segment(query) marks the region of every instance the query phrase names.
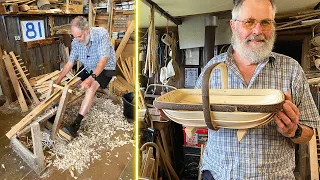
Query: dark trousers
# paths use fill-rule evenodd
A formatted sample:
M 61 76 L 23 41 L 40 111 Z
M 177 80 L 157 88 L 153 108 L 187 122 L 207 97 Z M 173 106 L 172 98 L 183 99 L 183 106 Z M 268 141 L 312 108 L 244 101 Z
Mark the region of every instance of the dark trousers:
M 100 85 L 101 88 L 105 89 L 108 85 L 110 81 L 111 80 L 113 75 L 115 75 L 115 71 L 109 70 L 104 70 L 98 75 L 100 76 L 97 76 L 96 80 Z M 80 79 L 83 81 L 87 78 L 92 74 L 92 70 L 91 72 L 88 72 L 86 69 L 84 70 L 77 76 L 82 78 Z M 82 70 L 83 66 L 82 65 L 79 69 L 79 71 Z
M 202 172 L 202 180 L 214 180 L 214 179 L 210 171 L 206 170 Z

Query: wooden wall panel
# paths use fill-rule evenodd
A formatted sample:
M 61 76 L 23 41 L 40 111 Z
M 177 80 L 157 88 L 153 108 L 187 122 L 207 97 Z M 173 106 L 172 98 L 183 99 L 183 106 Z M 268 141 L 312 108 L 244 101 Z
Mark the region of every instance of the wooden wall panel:
M 18 25 L 17 20 L 19 20 L 17 16 L 5 16 L 5 20 L 8 32 L 9 45 L 8 47 L 10 51 L 15 51 L 13 52 L 17 55 L 20 55 L 21 53 L 21 46 L 20 41 L 16 41 L 15 38 L 15 36 L 19 36 L 20 34 Z
M 39 47 L 27 49 L 26 43 L 23 42 L 22 37 L 20 30 L 20 20 L 31 19 L 43 19 L 43 15 L 39 16 L 35 15 L 30 17 L 20 16 L 0 15 L 0 46 L 5 50 L 9 52 L 12 51 L 17 55 L 18 55 L 22 58 L 30 73 L 30 77 L 36 76 L 41 74 L 46 73 L 52 72 L 58 68 L 59 68 L 58 59 L 59 61 L 59 45 L 57 44 L 42 46 L 43 58 L 42 58 Z M 67 24 L 75 17 L 74 15 L 70 16 L 71 15 L 61 16 L 63 15 L 54 16 L 55 26 Z M 38 66 L 44 63 L 45 65 L 44 70 L 41 70 Z M 15 36 L 20 36 L 22 40 L 15 40 Z M 8 35 L 6 34 L 5 27 L 8 29 Z M 48 28 L 49 25 L 45 24 L 45 28 Z M 5 22 L 3 24 L 2 18 Z M 50 30 L 46 30 L 47 33 Z M 49 21 L 44 21 L 46 23 Z
M 5 28 L 2 17 L 1 15 L 0 22 L 0 27 L 1 31 L 0 32 L 0 44 L 3 50 L 8 50 L 8 47 L 7 47 L 9 43 L 8 42 L 8 41 L 6 33 Z

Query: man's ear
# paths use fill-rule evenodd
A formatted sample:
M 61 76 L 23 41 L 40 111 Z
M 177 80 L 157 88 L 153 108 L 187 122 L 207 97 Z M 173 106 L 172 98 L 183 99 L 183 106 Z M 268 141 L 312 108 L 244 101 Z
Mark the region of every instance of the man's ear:
M 234 33 L 235 29 L 235 22 L 232 18 L 230 21 L 230 26 L 233 33 Z

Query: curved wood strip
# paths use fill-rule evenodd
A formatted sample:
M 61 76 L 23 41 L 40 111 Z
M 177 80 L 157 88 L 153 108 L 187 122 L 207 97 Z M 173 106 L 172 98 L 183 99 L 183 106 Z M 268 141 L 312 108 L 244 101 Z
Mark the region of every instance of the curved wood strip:
M 217 126 L 211 119 L 214 119 L 214 117 L 211 117 L 211 115 L 210 110 L 211 112 L 210 103 L 209 91 L 210 87 L 210 77 L 213 71 L 218 67 L 220 67 L 221 71 L 222 83 L 222 88 L 224 89 L 228 88 L 228 79 L 226 65 L 223 63 L 217 63 L 208 67 L 205 71 L 203 75 L 202 84 L 202 98 L 203 108 L 204 118 L 207 126 L 211 129 L 216 130 L 218 129 Z

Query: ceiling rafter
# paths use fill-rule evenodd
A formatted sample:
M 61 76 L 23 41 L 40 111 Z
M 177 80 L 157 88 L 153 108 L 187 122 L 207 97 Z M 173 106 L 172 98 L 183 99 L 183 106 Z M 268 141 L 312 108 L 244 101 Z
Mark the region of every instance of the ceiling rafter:
M 147 5 L 152 7 L 153 6 L 160 14 L 165 16 L 168 19 L 177 25 L 181 25 L 182 24 L 182 20 L 179 18 L 175 18 L 168 13 L 164 10 L 161 7 L 151 0 L 142 0 L 142 2 L 143 2 Z

